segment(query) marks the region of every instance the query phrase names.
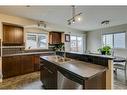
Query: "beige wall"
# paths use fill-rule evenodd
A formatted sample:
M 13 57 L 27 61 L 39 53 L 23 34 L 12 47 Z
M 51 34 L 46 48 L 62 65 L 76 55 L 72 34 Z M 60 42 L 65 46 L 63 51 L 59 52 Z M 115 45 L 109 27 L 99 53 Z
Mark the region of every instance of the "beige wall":
M 93 52 L 97 52 L 97 50 L 100 46 L 101 48 L 101 34 L 108 33 L 118 32 L 122 32 L 125 31 L 126 33 L 126 45 L 126 49 L 114 49 L 115 54 L 116 56 L 120 56 L 127 57 L 127 32 L 126 32 L 127 30 L 127 24 L 123 24 L 123 25 L 116 26 L 103 29 L 103 33 L 102 31 L 101 33 L 102 29 L 96 30 L 89 32 L 87 32 L 87 50 Z

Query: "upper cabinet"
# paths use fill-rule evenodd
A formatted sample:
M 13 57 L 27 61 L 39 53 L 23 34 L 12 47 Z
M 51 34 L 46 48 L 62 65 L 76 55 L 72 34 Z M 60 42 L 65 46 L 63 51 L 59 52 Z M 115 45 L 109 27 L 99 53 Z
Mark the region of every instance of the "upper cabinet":
M 23 45 L 24 41 L 23 37 L 24 38 L 23 36 L 24 34 L 23 30 L 24 31 L 23 27 L 18 26 L 14 25 L 11 25 L 3 24 L 3 45 Z
M 50 32 L 49 35 L 49 44 L 59 44 L 63 41 L 61 41 L 62 37 L 62 33 L 60 32 Z

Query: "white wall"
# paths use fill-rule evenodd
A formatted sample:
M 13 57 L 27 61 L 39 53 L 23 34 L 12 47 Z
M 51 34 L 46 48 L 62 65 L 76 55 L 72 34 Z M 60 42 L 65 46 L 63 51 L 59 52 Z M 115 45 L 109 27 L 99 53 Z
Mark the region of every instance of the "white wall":
M 126 33 L 126 42 L 125 40 L 126 46 L 127 47 L 127 34 L 126 30 L 127 32 L 127 24 L 122 24 L 124 25 L 120 25 L 107 28 L 103 29 L 100 29 L 89 32 L 87 32 L 87 50 L 91 51 L 92 52 L 97 52 L 97 49 L 101 47 L 101 34 L 108 33 L 118 32 L 122 32 L 125 31 Z M 114 49 L 114 52 L 116 56 L 120 56 L 127 57 L 127 49 L 126 47 L 126 49 Z M 100 31 L 104 30 L 103 31 L 103 32 Z

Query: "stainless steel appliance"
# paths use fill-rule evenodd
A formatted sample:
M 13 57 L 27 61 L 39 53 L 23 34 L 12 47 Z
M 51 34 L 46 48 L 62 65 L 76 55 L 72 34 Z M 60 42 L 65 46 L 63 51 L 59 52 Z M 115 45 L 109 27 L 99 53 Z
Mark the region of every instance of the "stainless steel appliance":
M 56 72 L 58 73 L 57 80 L 57 88 L 60 89 L 82 89 L 82 85 L 81 85 L 78 83 L 70 79 L 73 78 L 69 76 L 71 76 L 69 73 L 61 71 Z

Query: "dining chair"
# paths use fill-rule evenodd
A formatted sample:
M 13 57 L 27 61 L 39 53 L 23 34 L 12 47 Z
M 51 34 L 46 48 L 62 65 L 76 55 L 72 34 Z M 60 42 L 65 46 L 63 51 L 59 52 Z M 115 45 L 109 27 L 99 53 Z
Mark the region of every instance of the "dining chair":
M 113 67 L 115 71 L 116 76 L 117 74 L 117 69 L 123 70 L 124 72 L 125 82 L 127 85 L 127 79 L 126 78 L 127 74 L 126 76 L 127 70 L 127 60 L 123 61 L 119 62 L 121 61 L 118 62 L 114 62 Z

